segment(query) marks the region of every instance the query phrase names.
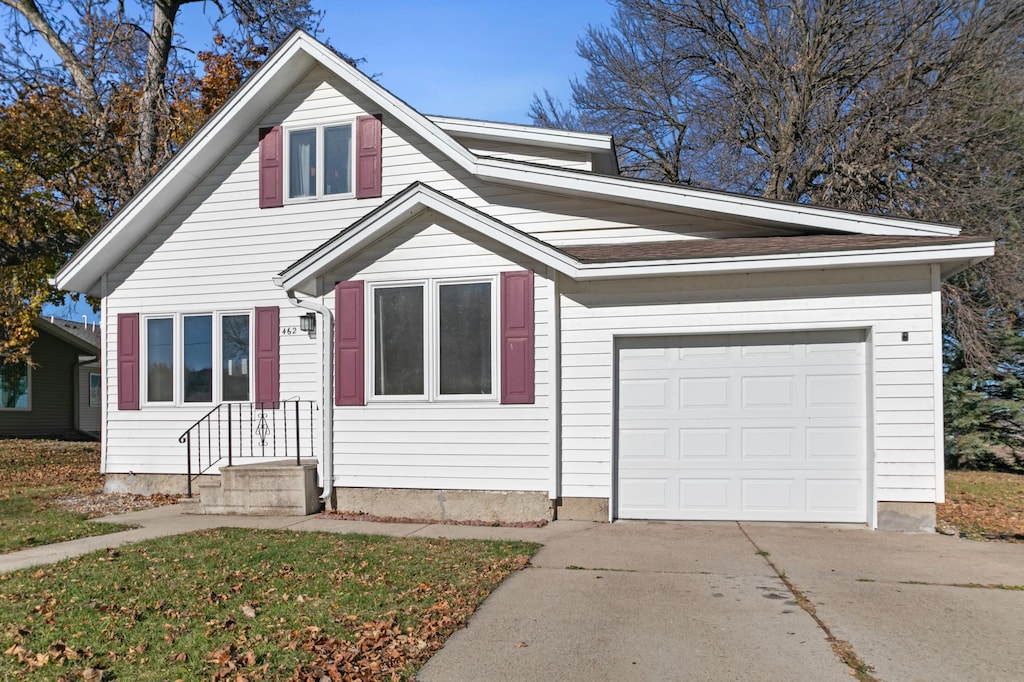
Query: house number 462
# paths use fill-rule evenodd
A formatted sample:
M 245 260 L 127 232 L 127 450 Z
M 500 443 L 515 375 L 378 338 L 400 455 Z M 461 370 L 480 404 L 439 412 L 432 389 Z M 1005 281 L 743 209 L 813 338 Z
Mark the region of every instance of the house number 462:
M 299 331 L 298 327 L 291 326 L 293 327 L 281 327 L 281 335 L 284 336 L 298 335 Z

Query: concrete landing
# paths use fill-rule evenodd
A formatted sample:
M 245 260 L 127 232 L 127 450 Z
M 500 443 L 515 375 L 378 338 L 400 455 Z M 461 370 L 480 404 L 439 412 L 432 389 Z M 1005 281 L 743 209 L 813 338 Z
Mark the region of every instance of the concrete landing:
M 199 506 L 189 511 L 193 513 L 216 515 L 292 516 L 305 516 L 321 511 L 322 504 L 318 497 L 316 460 L 277 461 L 222 467 L 218 476 L 200 478 L 196 483 L 200 496 Z

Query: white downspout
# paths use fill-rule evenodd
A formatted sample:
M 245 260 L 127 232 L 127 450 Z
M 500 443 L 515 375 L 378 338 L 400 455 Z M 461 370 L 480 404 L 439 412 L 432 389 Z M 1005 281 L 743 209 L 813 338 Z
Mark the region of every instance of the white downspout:
M 322 467 L 323 491 L 320 499 L 326 503 L 332 496 L 334 484 L 333 441 L 333 351 L 332 346 L 333 336 L 333 316 L 330 310 L 316 299 L 299 300 L 294 291 L 290 290 L 285 292 L 294 306 L 319 313 L 322 318 L 322 324 L 318 325 L 318 329 L 321 346 L 323 421 L 322 448 L 323 456 Z M 280 279 L 275 277 L 275 283 L 280 286 Z

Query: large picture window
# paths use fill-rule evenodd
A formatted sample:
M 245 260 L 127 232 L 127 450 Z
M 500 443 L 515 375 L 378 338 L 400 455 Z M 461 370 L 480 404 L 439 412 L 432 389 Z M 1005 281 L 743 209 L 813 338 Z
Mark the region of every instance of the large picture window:
M 292 199 L 313 198 L 320 196 L 347 194 L 352 193 L 352 125 L 345 124 L 287 131 L 287 145 L 288 197 Z
M 215 313 L 147 318 L 144 327 L 146 399 L 150 403 L 211 403 L 223 401 L 249 401 L 251 390 L 249 364 L 250 352 L 250 315 L 246 313 L 216 314 Z M 214 372 L 214 367 L 221 367 L 219 372 Z
M 30 370 L 26 362 L 22 361 L 0 365 L 0 409 L 26 410 L 30 409 L 29 379 L 30 375 Z
M 466 282 L 439 281 L 410 285 L 378 285 L 372 289 L 373 393 L 375 397 L 436 399 L 478 397 L 494 397 L 494 364 L 493 283 L 489 280 Z

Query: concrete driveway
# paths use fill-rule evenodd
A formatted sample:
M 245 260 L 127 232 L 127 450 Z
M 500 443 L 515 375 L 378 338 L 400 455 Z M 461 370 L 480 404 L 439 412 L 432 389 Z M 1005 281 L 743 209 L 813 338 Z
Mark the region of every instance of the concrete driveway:
M 0 555 L 0 574 L 139 540 L 223 526 L 429 537 L 520 539 L 544 543 L 530 567 L 508 578 L 419 674 L 423 681 L 558 680 L 852 680 L 850 663 L 859 660 L 872 667 L 875 678 L 892 682 L 907 680 L 1024 680 L 1024 544 L 979 543 L 931 534 L 912 535 L 869 531 L 863 528 L 799 524 L 660 522 L 617 522 L 613 524 L 559 521 L 538 529 L 379 523 L 300 517 L 190 516 L 177 504 L 102 520 L 137 525 L 134 529 Z
M 620 522 L 609 524 L 554 523 L 538 540 L 546 543 L 529 568 L 511 577 L 492 595 L 473 618 L 422 670 L 419 679 L 429 682 L 448 680 L 850 680 L 857 660 L 869 665 L 880 680 L 1021 680 L 1024 676 L 1020 647 L 1024 629 L 1024 545 L 975 542 L 935 535 L 912 535 L 876 532 L 857 527 L 742 523 Z

